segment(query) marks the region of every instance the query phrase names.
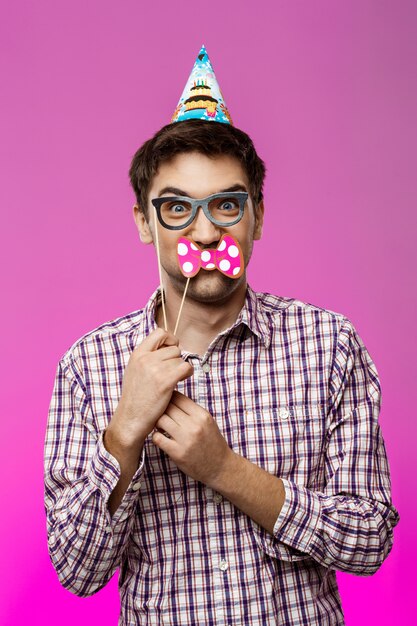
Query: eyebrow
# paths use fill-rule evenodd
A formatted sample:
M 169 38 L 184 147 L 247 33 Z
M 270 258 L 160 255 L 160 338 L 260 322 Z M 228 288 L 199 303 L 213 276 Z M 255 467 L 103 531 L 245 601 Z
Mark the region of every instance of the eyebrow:
M 170 186 L 166 186 L 161 190 L 159 192 L 158 197 L 162 196 L 163 194 L 170 193 L 181 196 L 191 197 L 188 192 L 175 187 Z M 224 193 L 236 191 L 247 191 L 246 186 L 241 183 L 236 183 L 236 184 L 226 189 L 224 189 L 215 193 Z M 212 195 L 214 194 L 209 194 Z

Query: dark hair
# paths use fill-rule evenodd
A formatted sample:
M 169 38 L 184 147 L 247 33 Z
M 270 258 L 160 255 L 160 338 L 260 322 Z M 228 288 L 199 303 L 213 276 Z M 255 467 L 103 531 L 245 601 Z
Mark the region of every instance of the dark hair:
M 130 181 L 135 193 L 138 204 L 147 216 L 148 194 L 153 178 L 157 172 L 160 164 L 171 159 L 179 153 L 192 152 L 198 152 L 210 156 L 222 155 L 226 154 L 237 158 L 242 165 L 247 175 L 250 195 L 256 207 L 263 198 L 263 184 L 266 170 L 264 162 L 257 154 L 251 138 L 244 132 L 231 125 L 218 122 L 193 119 L 180 122 L 171 123 L 163 127 L 150 139 L 143 144 L 135 154 L 132 160 L 129 172 Z

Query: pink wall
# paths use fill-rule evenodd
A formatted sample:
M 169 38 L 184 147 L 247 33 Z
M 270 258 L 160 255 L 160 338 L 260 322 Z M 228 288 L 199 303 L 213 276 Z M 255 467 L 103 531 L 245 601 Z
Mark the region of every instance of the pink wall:
M 43 505 L 43 444 L 47 412 L 57 360 L 78 337 L 103 322 L 141 307 L 157 284 L 157 269 L 152 250 L 140 245 L 131 214 L 133 199 L 126 174 L 135 148 L 169 120 L 201 44 L 205 44 L 235 124 L 250 133 L 267 165 L 265 235 L 256 245 L 248 277 L 254 288 L 296 297 L 347 315 L 357 328 L 376 363 L 383 387 L 382 425 L 391 464 L 394 502 L 401 514 L 393 551 L 378 573 L 370 579 L 339 575 L 347 626 L 413 624 L 416 579 L 415 502 L 416 381 L 411 369 L 415 361 L 416 294 L 413 261 L 416 236 L 416 2 L 404 0 L 229 1 L 222 3 L 103 1 L 17 1 L 2 4 L 0 19 L 1 80 L 0 151 L 1 167 L 0 204 L 3 214 L 0 232 L 3 276 L 0 456 L 2 478 L 0 623 L 5 626 L 117 624 L 118 606 L 117 577 L 95 597 L 80 599 L 61 588 L 48 558 Z M 264 262 L 273 259 L 275 275 L 263 274 Z

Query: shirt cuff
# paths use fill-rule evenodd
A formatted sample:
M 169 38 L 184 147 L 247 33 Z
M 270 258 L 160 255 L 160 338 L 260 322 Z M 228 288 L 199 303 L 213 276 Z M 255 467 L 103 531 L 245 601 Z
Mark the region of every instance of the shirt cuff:
M 259 547 L 267 554 L 273 558 L 288 562 L 299 561 L 312 558 L 307 551 L 317 526 L 320 514 L 320 503 L 312 492 L 298 486 L 286 479 L 282 479 L 285 490 L 285 497 L 283 505 L 275 523 L 272 535 L 264 528 L 252 521 L 256 541 Z
M 311 545 L 321 518 L 321 502 L 318 494 L 304 487 L 296 485 L 295 483 L 286 479 L 282 479 L 285 490 L 285 499 L 280 512 L 274 525 L 273 534 L 275 539 L 296 550 L 305 553 L 311 552 Z
M 103 439 L 104 435 L 104 430 L 99 435 L 95 452 L 92 458 L 88 473 L 89 479 L 96 489 L 99 490 L 106 505 L 112 492 L 119 480 L 121 473 L 120 465 L 116 458 L 110 454 L 104 445 Z M 145 452 L 143 448 L 138 468 L 133 476 L 129 485 L 118 508 L 113 517 L 118 517 L 123 504 L 126 504 L 137 499 L 141 483 L 140 479 L 143 472 L 145 457 Z

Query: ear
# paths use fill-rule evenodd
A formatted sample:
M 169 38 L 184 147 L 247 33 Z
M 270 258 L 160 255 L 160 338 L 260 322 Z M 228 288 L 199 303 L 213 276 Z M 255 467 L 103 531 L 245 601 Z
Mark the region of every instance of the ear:
M 264 204 L 263 199 L 258 205 L 255 210 L 255 221 L 254 236 L 254 240 L 258 240 L 261 239 L 263 226 L 264 214 Z
M 147 221 L 144 213 L 141 207 L 137 203 L 133 207 L 133 213 L 135 222 L 139 232 L 139 236 L 141 241 L 146 244 L 150 244 L 153 243 L 153 237 L 149 225 Z

